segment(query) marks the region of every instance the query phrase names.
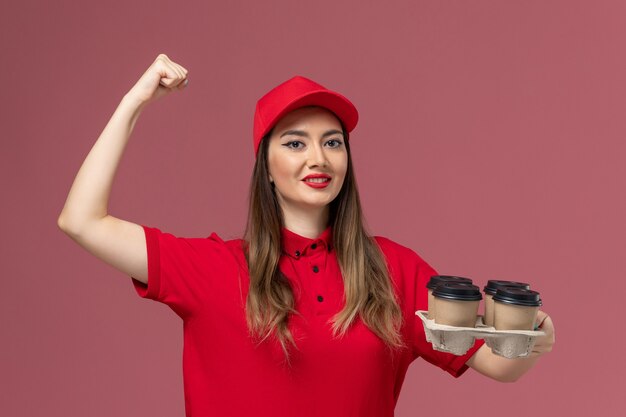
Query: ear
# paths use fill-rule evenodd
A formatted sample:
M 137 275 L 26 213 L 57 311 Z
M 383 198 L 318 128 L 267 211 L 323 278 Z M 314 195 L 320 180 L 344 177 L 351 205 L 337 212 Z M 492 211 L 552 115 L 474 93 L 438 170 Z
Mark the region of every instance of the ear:
M 273 184 L 274 182 L 274 181 L 271 175 L 269 174 L 268 173 L 270 183 Z

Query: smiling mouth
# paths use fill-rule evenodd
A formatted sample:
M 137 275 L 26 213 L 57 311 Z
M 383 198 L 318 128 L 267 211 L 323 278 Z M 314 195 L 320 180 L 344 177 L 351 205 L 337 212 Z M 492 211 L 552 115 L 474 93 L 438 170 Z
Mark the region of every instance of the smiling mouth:
M 318 183 L 317 184 L 329 182 L 332 179 L 328 178 L 308 178 L 310 179 L 305 179 L 304 182 L 314 183 Z

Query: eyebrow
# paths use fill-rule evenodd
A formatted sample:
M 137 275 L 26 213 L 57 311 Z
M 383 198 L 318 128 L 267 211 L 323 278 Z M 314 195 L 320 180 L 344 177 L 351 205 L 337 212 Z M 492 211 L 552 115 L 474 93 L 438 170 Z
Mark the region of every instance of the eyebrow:
M 286 135 L 293 135 L 305 137 L 309 137 L 308 133 L 306 131 L 298 130 L 288 130 L 281 134 L 281 138 Z M 322 134 L 322 138 L 324 138 L 330 136 L 334 134 L 341 134 L 343 138 L 343 132 L 339 130 L 335 129 L 331 129 L 333 130 L 329 130 Z

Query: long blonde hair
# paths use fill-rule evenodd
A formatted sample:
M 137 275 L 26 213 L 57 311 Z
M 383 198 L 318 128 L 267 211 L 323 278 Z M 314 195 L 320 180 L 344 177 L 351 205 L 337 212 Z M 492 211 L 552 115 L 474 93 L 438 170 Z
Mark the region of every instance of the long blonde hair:
M 352 167 L 348 133 L 342 125 L 348 157 L 348 166 L 343 185 L 337 197 L 329 205 L 329 223 L 332 227 L 333 244 L 344 282 L 345 307 L 331 319 L 334 337 L 343 336 L 359 316 L 364 324 L 384 341 L 390 350 L 406 347 L 400 332 L 403 321 L 402 311 L 398 304 L 384 257 L 373 237 L 369 236 L 365 230 L 358 190 Z M 248 217 L 244 238 L 245 253 L 250 277 L 250 285 L 246 303 L 246 318 L 250 335 L 262 342 L 274 333 L 284 351 L 286 364 L 290 365 L 289 344 L 298 349 L 288 326 L 289 314 L 301 314 L 294 309 L 294 295 L 288 280 L 278 268 L 281 251 L 281 228 L 283 224 L 282 212 L 269 178 L 267 156 L 271 130 L 261 141 L 250 184 Z

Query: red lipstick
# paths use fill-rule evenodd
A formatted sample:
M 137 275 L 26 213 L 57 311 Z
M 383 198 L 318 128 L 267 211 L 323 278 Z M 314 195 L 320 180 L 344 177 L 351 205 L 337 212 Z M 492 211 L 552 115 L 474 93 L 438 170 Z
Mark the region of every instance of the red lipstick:
M 327 187 L 331 180 L 330 176 L 326 174 L 311 174 L 307 176 L 302 180 L 306 185 L 307 185 L 313 188 L 317 188 L 319 189 Z M 324 179 L 326 180 L 322 182 L 318 182 L 306 181 L 308 179 L 314 179 L 312 178 L 319 179 L 317 178 Z

